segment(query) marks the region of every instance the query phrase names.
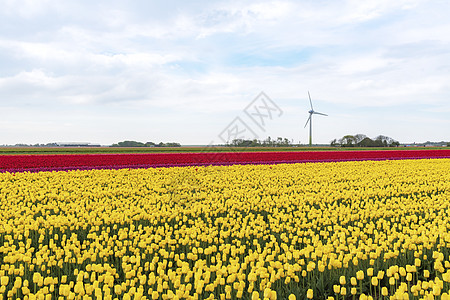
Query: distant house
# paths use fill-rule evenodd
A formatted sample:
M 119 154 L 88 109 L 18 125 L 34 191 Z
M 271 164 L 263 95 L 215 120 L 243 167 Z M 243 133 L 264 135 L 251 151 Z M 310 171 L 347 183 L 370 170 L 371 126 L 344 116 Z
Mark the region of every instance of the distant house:
M 404 147 L 445 147 L 448 145 L 445 143 L 423 143 L 421 144 L 407 144 L 401 145 Z

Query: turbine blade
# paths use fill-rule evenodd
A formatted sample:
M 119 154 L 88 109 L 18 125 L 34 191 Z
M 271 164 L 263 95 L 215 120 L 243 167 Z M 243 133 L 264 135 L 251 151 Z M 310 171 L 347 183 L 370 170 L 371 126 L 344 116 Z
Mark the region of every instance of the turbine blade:
M 312 115 L 311 113 L 304 127 L 305 129 L 308 124 L 308 121 L 309 123 Z
M 316 112 L 315 111 L 312 113 L 325 116 L 329 116 L 327 114 Z
M 310 95 L 309 90 L 308 92 L 309 100 L 310 102 L 311 110 L 314 110 L 313 107 Z

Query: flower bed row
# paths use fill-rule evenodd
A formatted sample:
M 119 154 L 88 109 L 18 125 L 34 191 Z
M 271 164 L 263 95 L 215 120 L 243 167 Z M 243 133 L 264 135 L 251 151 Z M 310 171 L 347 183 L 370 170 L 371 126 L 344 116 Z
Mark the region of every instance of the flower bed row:
M 288 300 L 311 299 L 343 300 L 358 299 L 432 299 L 441 300 L 450 299 L 450 235 L 448 225 L 450 221 L 450 159 L 410 160 L 402 160 L 307 164 L 246 165 L 176 168 L 156 168 L 124 170 L 95 170 L 66 172 L 0 173 L 0 299 L 142 299 L 197 299 Z
M 303 162 L 319 162 L 365 160 L 386 160 L 409 159 L 440 158 L 450 158 L 450 150 L 376 150 L 374 151 L 309 151 L 287 152 L 227 152 L 213 153 L 209 152 L 197 153 L 165 153 L 143 154 L 117 154 L 57 155 L 0 155 L 0 172 L 43 171 L 83 169 L 110 169 L 133 168 L 162 167 L 206 165 L 258 164 L 296 163 Z

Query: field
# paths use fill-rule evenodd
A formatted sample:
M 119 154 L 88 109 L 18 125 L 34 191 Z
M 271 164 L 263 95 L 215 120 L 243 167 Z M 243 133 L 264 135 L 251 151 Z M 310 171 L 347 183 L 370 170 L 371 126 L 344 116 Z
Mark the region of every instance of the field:
M 317 151 L 330 150 L 330 147 L 315 147 L 311 148 L 307 147 L 230 147 L 221 147 L 216 146 L 212 147 L 135 147 L 0 147 L 0 155 L 4 155 L 11 154 L 15 155 L 30 154 L 89 154 L 112 153 L 116 153 L 120 154 L 127 153 L 182 153 L 205 152 L 236 152 L 259 151 L 291 151 L 295 150 L 308 151 Z
M 135 153 L 168 153 L 219 152 L 250 152 L 259 151 L 268 152 L 273 151 L 277 152 L 282 151 L 334 151 L 387 150 L 398 150 L 400 149 L 404 151 L 411 150 L 425 150 L 430 148 L 420 147 L 396 148 L 343 148 L 321 147 L 219 147 L 216 146 L 212 147 L 176 147 L 172 148 L 168 147 L 93 147 L 0 147 L 0 155 L 20 155 L 61 154 L 97 154 L 114 153 L 118 154 Z M 433 149 L 448 149 L 445 147 L 433 147 Z
M 450 236 L 449 232 L 450 158 L 408 159 L 275 164 L 208 165 L 204 166 L 98 169 L 60 171 L 8 172 L 0 159 L 0 199 L 0 293 L 6 299 L 304 299 L 449 299 L 450 279 Z M 450 157 L 447 152 L 438 152 L 440 157 Z
M 394 150 L 386 151 L 380 150 L 356 151 L 258 151 L 236 152 L 238 151 L 220 152 L 148 153 L 133 153 L 127 154 L 109 153 L 69 154 L 63 155 L 59 154 L 37 155 L 0 155 L 0 172 L 46 171 L 88 169 L 109 169 L 163 167 L 190 166 L 249 164 L 268 164 L 336 161 L 361 160 L 387 160 L 429 158 L 450 158 L 450 149 L 440 150 L 433 149 L 421 150 Z

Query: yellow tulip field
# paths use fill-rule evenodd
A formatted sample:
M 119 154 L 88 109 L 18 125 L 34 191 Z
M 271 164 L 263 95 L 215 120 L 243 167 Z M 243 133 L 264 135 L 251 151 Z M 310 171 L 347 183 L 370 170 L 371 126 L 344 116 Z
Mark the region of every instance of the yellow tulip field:
M 5 299 L 321 299 L 450 299 L 450 159 L 406 160 L 254 165 L 208 166 L 135 169 L 0 173 L 0 295 Z

